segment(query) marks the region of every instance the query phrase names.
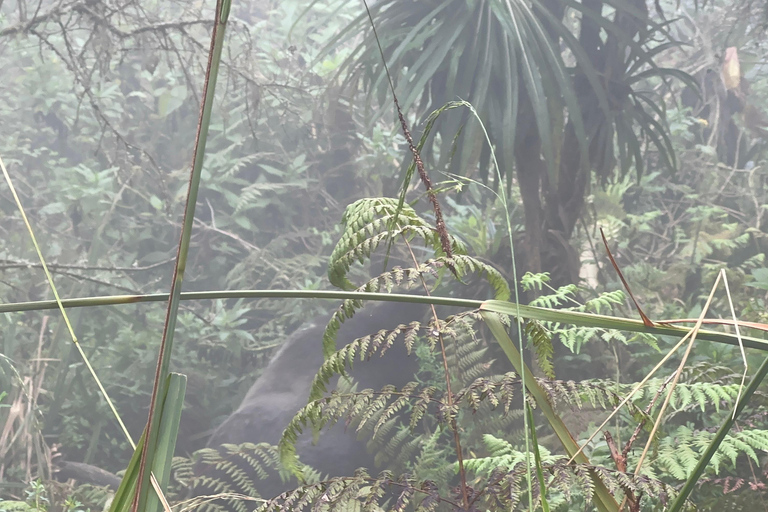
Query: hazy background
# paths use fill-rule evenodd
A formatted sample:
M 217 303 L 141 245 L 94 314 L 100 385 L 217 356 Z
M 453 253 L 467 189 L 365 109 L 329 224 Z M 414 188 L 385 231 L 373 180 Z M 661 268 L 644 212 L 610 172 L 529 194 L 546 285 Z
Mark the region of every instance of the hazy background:
M 766 321 L 766 196 L 766 5 L 751 0 L 630 2 L 641 16 L 629 21 L 598 0 L 579 2 L 619 28 L 587 30 L 597 22 L 577 9 L 552 6 L 584 53 L 573 52 L 571 43 L 549 31 L 573 77 L 564 94 L 555 75 L 545 73 L 549 57 L 538 55 L 534 83 L 499 49 L 514 46 L 507 26 L 493 18 L 497 2 L 463 2 L 434 13 L 441 2 L 388 1 L 378 26 L 400 98 L 417 138 L 427 114 L 449 100 L 471 100 L 487 126 L 509 190 L 521 275 L 526 271 L 551 272 L 553 285 L 579 284 L 581 298 L 621 288 L 603 250 L 598 228 L 604 228 L 635 294 L 653 318 L 696 317 L 717 271 L 725 265 L 742 320 Z M 168 292 L 176 251 L 213 14 L 212 2 L 0 0 L 0 154 L 15 182 L 62 297 Z M 403 164 L 410 161 L 360 2 L 248 1 L 234 3 L 223 58 L 184 289 L 331 289 L 325 271 L 345 206 L 357 198 L 397 193 Z M 126 466 L 130 450 L 75 352 L 58 312 L 0 314 L 0 480 L 18 485 L 37 473 L 55 455 L 116 471 Z M 282 339 L 308 319 L 335 306 L 332 302 L 268 299 L 184 303 L 180 316 L 172 368 L 190 377 L 178 453 L 185 454 L 203 446 L 210 432 L 232 412 Z M 511 278 L 502 236 L 503 216 L 493 193 L 476 183 L 458 188 L 453 173 L 499 187 L 479 124 L 463 108 L 444 114 L 423 155 L 433 181 L 443 183 L 448 229 Z M 135 438 L 144 424 L 165 307 L 163 303 L 70 310 L 76 333 Z M 0 303 L 50 299 L 50 291 L 8 188 L 0 185 Z M 600 341 L 597 349 L 563 357 L 555 366 L 632 382 L 659 357 L 653 347 Z M 535 82 L 544 87 L 561 116 L 547 136 L 534 107 Z M 737 351 L 704 343 L 693 359 L 740 370 Z M 580 107 L 590 143 L 582 152 L 568 107 Z M 411 197 L 427 217 L 430 211 L 414 181 Z M 713 304 L 717 315 L 729 315 L 722 296 Z M 656 74 L 650 60 L 673 72 Z M 419 19 L 435 18 L 412 34 Z M 681 80 L 676 71 L 688 72 L 693 81 Z M 599 82 L 603 96 L 589 89 Z

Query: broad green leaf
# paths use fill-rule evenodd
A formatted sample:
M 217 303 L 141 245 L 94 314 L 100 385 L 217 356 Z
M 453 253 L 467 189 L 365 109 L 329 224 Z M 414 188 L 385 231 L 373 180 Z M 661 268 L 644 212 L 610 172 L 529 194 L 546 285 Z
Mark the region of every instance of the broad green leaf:
M 158 443 L 155 459 L 151 462 L 152 472 L 160 485 L 161 489 L 166 490 L 169 479 L 172 460 L 179 428 L 181 414 L 183 407 L 186 383 L 186 376 L 171 372 L 166 382 L 167 391 L 162 400 L 162 405 Z M 135 496 L 139 471 L 139 464 L 146 434 L 142 434 L 110 507 L 110 512 L 126 512 L 130 510 Z M 155 493 L 151 493 L 146 511 L 153 511 L 163 509 Z

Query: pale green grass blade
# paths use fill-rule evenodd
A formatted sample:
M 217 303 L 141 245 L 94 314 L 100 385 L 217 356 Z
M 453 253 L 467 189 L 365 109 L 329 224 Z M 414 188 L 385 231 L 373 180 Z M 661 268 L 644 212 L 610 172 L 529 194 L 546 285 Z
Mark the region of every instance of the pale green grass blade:
M 740 351 L 744 365 L 744 370 L 742 377 L 738 395 L 737 396 L 735 406 L 739 404 L 748 372 L 748 362 L 744 348 L 744 345 L 741 336 L 738 319 L 736 315 L 732 297 L 730 291 L 726 273 L 723 269 L 722 273 L 723 277 L 723 282 L 729 304 L 730 311 L 732 316 L 735 333 L 739 341 L 739 345 Z M 736 412 L 736 407 L 734 407 L 734 419 Z
M 7 183 L 22 218 L 25 224 L 43 269 L 52 292 L 55 298 L 53 302 L 60 311 L 69 332 L 72 342 L 76 347 L 83 361 L 109 407 L 130 444 L 133 445 L 133 441 L 128 431 L 117 410 L 78 341 L 71 323 L 60 298 L 56 287 L 31 225 L 26 214 L 20 199 L 2 159 L 0 157 L 0 168 Z
M 694 327 L 689 331 L 691 332 L 690 339 L 669 387 L 664 401 L 659 410 L 655 421 L 643 451 L 640 456 L 634 474 L 639 475 L 644 461 L 650 450 L 665 413 L 677 384 L 691 352 L 701 326 L 707 314 L 724 270 L 722 269 L 713 285 L 707 300 Z
M 575 461 L 582 464 L 589 464 L 589 460 L 584 453 L 580 452 L 580 448 L 562 420 L 553 408 L 546 393 L 534 378 L 528 378 L 525 383 L 526 389 L 534 399 L 560 441 L 570 458 L 576 454 Z M 506 354 L 518 374 L 525 373 L 531 376 L 533 375 L 523 360 L 522 356 L 508 335 L 504 326 L 496 314 L 483 311 L 482 316 L 495 338 Z M 594 487 L 595 504 L 601 512 L 616 512 L 620 509 L 618 504 L 602 481 L 594 472 L 590 472 Z

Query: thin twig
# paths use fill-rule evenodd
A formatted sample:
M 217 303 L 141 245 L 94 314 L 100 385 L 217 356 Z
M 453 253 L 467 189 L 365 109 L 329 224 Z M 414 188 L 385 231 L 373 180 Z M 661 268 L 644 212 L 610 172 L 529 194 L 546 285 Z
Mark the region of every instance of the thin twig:
M 639 422 L 630 438 L 625 445 L 621 454 L 625 462 L 632 446 L 641 432 L 643 427 L 646 423 L 646 419 L 644 419 Z M 650 414 L 650 412 L 663 391 L 672 379 L 675 374 L 671 374 L 658 389 L 653 398 L 645 410 L 646 414 Z M 626 465 L 625 467 L 624 472 L 626 469 Z
M 57 270 L 62 269 L 99 271 L 112 272 L 140 272 L 154 269 L 171 263 L 175 260 L 171 258 L 157 263 L 145 266 L 125 267 L 118 267 L 96 266 L 71 264 L 47 263 L 48 268 Z M 0 270 L 19 268 L 42 268 L 42 264 L 24 260 L 1 259 L 0 262 Z

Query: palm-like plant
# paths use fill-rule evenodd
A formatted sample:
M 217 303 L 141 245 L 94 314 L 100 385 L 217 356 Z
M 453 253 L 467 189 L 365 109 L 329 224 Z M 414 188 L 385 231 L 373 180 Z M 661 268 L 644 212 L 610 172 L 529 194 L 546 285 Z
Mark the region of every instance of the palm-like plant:
M 591 171 L 604 180 L 616 169 L 616 152 L 623 173 L 633 165 L 642 173 L 642 153 L 648 141 L 657 149 L 661 162 L 673 169 L 675 162 L 664 122 L 664 107 L 657 92 L 640 90 L 645 85 L 669 74 L 688 81 L 690 77 L 676 70 L 659 68 L 653 59 L 673 44 L 663 26 L 651 22 L 644 0 L 429 0 L 425 1 L 383 0 L 371 7 L 380 41 L 404 108 L 414 106 L 421 118 L 451 100 L 462 98 L 472 103 L 486 123 L 503 175 L 514 169 L 524 204 L 527 270 L 552 272 L 556 283 L 578 280 L 578 255 L 568 244 L 582 211 Z M 441 120 L 432 132 L 424 153 L 436 159 L 438 166 L 465 175 L 477 166 L 480 178 L 489 181 L 490 153 L 478 124 L 456 114 Z M 388 82 L 376 42 L 368 28 L 369 37 L 356 47 L 343 66 L 350 84 L 360 83 L 382 105 L 386 100 Z M 368 18 L 361 16 L 331 42 L 330 47 L 364 28 Z

